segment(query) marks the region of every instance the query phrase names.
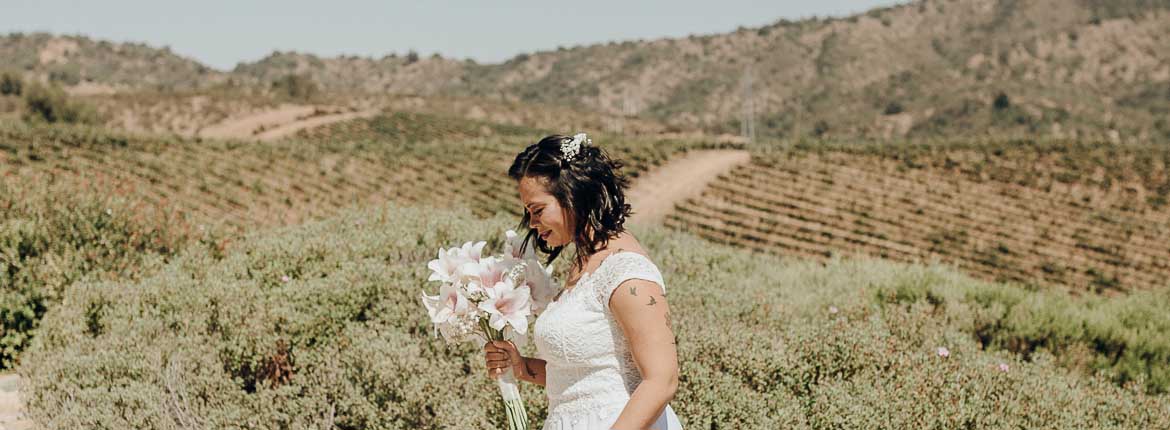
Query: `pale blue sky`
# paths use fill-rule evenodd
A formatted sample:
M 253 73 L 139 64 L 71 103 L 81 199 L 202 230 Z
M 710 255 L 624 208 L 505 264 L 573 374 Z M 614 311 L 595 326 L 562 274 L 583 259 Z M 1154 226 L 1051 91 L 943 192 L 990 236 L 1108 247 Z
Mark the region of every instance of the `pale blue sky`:
M 274 50 L 307 52 L 325 56 L 348 54 L 377 57 L 392 53 L 403 54 L 412 49 L 424 56 L 437 52 L 448 58 L 470 58 L 483 63 L 501 62 L 519 53 L 604 42 L 729 32 L 740 26 L 753 27 L 769 24 L 782 18 L 795 19 L 817 16 L 842 16 L 904 1 L 888 0 L 799 0 L 777 1 L 726 0 L 624 1 L 617 0 L 539 1 L 407 1 L 375 0 L 347 1 L 151 0 L 0 0 L 0 33 L 44 31 L 67 34 L 81 34 L 105 40 L 144 42 L 154 46 L 169 46 L 171 50 L 224 71 L 243 61 L 256 61 Z

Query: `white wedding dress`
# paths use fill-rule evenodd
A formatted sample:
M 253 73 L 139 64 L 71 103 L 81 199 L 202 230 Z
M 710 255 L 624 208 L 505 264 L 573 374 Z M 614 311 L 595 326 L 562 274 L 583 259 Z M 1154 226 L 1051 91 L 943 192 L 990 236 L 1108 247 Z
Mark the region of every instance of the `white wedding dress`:
M 642 379 L 622 329 L 608 308 L 610 295 L 623 281 L 634 278 L 657 282 L 665 292 L 664 280 L 657 267 L 644 255 L 629 251 L 619 251 L 606 257 L 593 273 L 585 273 L 575 285 L 546 307 L 535 321 L 533 337 L 540 358 L 546 361 L 546 389 L 549 401 L 548 414 L 542 430 L 610 430 Z M 668 404 L 650 428 L 656 430 L 682 430 L 681 422 Z

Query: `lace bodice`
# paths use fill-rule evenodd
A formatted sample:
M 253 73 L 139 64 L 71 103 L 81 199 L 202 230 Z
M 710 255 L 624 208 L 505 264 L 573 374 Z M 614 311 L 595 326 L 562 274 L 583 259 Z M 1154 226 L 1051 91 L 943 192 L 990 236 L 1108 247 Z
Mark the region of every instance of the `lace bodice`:
M 546 361 L 546 389 L 549 401 L 549 420 L 570 419 L 575 421 L 588 418 L 591 414 L 597 418 L 613 416 L 620 412 L 641 380 L 641 375 L 634 361 L 622 328 L 609 310 L 609 300 L 612 293 L 623 281 L 636 278 L 657 282 L 665 292 L 665 283 L 657 267 L 644 255 L 629 251 L 619 251 L 606 257 L 593 272 L 583 274 L 578 283 L 548 305 L 534 322 L 534 339 L 538 352 L 538 357 Z M 569 424 L 555 427 L 547 422 L 545 428 L 570 428 Z

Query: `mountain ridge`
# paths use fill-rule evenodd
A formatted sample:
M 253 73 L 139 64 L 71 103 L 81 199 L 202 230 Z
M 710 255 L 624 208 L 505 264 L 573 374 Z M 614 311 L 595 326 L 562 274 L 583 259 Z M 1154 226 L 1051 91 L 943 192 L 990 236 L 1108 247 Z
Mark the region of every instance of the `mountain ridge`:
M 1170 139 L 1170 123 L 1157 120 L 1170 111 L 1170 90 L 1162 91 L 1170 79 L 1170 1 L 1036 0 L 928 0 L 875 9 L 849 17 L 782 20 L 757 28 L 741 27 L 733 32 L 641 41 L 608 42 L 521 54 L 501 63 L 486 64 L 411 53 L 377 58 L 352 56 L 322 57 L 311 54 L 278 51 L 225 72 L 187 63 L 168 51 L 154 54 L 178 72 L 145 80 L 146 84 L 193 88 L 225 84 L 263 86 L 289 75 L 304 75 L 327 91 L 476 97 L 549 104 L 571 104 L 584 110 L 654 119 L 681 128 L 696 128 L 715 133 L 738 133 L 749 111 L 754 126 L 764 138 L 841 137 L 897 138 L 1003 135 L 1122 140 Z M 81 79 L 107 85 L 125 84 L 121 76 L 152 71 L 140 64 L 143 52 L 126 59 L 126 73 L 109 72 L 111 61 L 77 66 Z M 64 65 L 52 62 L 25 68 L 46 77 Z M 0 44 L 0 53 L 7 55 L 8 36 Z

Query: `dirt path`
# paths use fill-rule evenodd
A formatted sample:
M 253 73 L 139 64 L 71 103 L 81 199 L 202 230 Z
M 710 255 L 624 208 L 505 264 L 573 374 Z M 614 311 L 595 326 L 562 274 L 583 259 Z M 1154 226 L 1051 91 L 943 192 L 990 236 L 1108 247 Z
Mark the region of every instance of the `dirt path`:
M 26 419 L 23 414 L 23 406 L 20 400 L 18 391 L 19 381 L 19 376 L 14 373 L 0 375 L 0 429 L 7 430 L 23 430 L 32 428 L 32 424 L 30 420 Z
M 633 184 L 629 192 L 628 199 L 635 212 L 630 223 L 647 224 L 657 224 L 673 209 L 675 204 L 700 194 L 708 182 L 737 165 L 748 162 L 751 155 L 745 150 L 701 150 L 688 152 L 686 156 L 671 161 L 649 172 Z
M 231 118 L 215 125 L 199 131 L 198 135 L 202 137 L 272 140 L 290 135 L 300 130 L 361 117 L 374 116 L 380 109 L 371 109 L 359 111 L 328 113 L 320 114 L 320 107 L 302 105 L 284 104 L 274 109 L 241 117 Z
M 342 121 L 358 118 L 372 117 L 381 111 L 378 109 L 369 109 L 362 111 L 338 113 L 311 117 L 280 125 L 266 130 L 256 135 L 256 137 L 262 140 L 271 140 L 276 139 L 290 135 L 300 130 L 307 129 Z

